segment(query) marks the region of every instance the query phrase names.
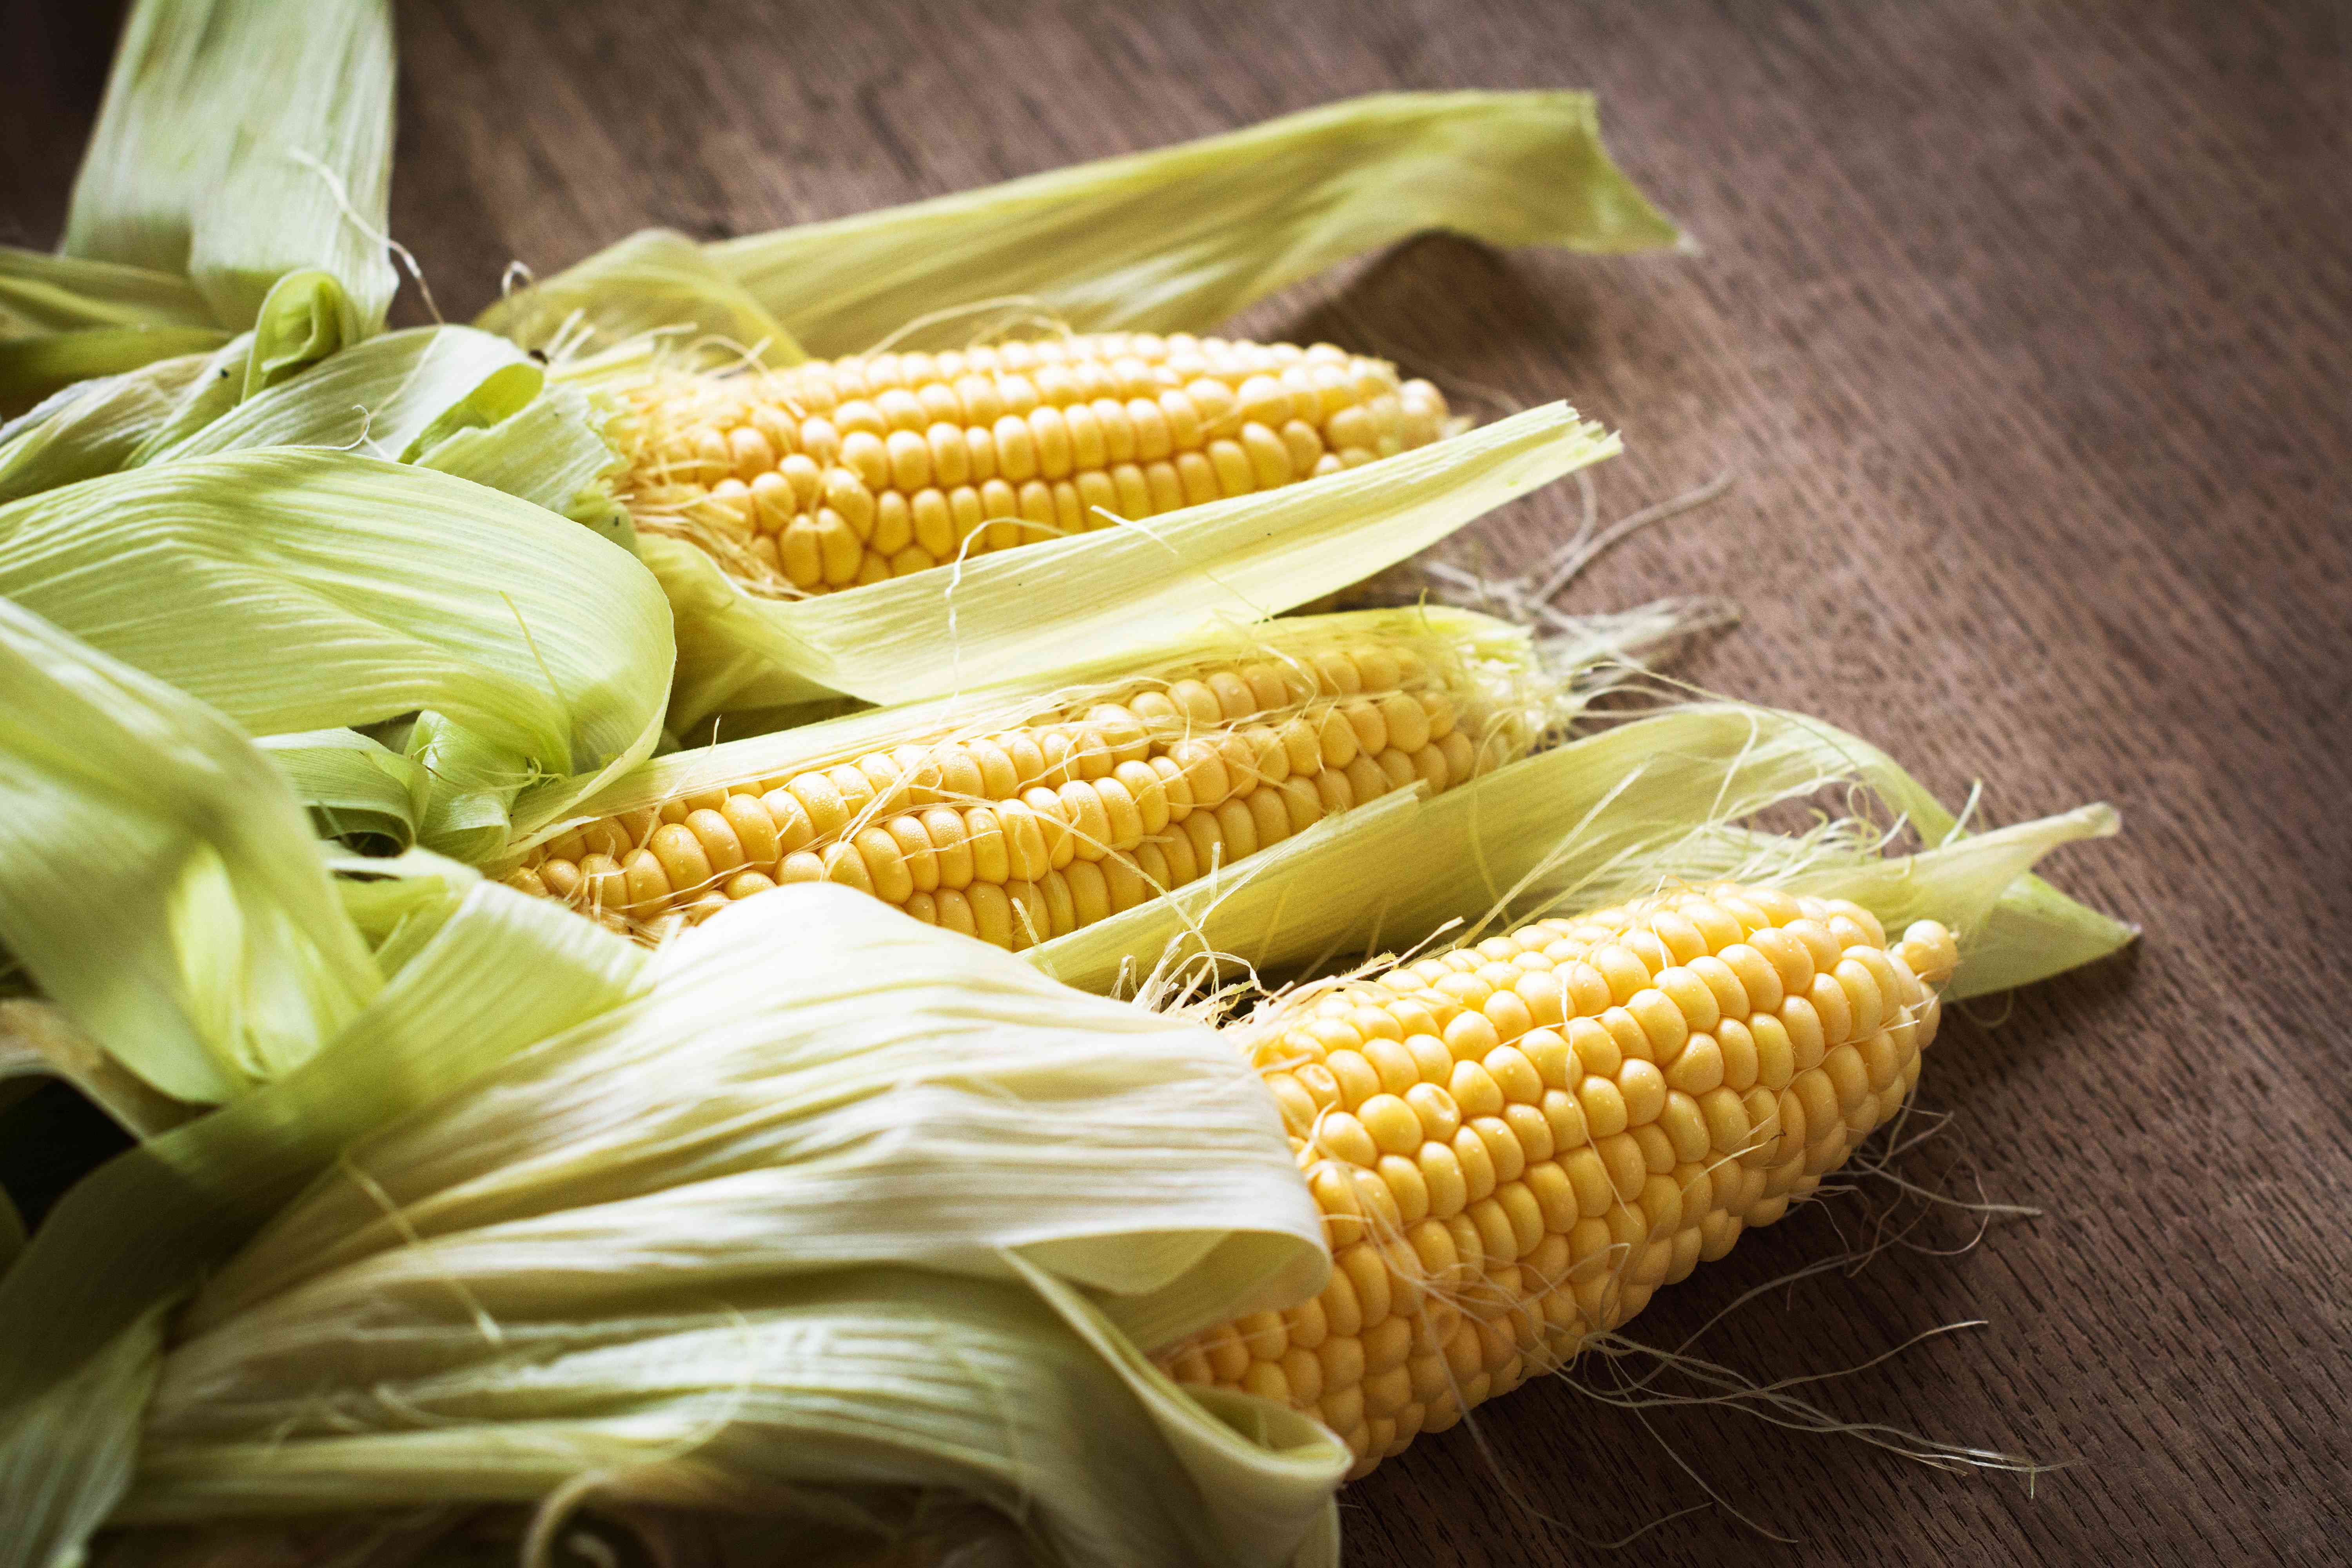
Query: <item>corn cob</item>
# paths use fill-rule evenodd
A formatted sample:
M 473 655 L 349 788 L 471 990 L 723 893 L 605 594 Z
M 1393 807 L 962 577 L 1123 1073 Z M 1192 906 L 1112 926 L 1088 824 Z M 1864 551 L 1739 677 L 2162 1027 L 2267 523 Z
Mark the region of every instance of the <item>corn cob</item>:
M 1100 510 L 1130 520 L 1286 484 L 1432 442 L 1449 428 L 1444 399 L 1427 381 L 1400 382 L 1393 365 L 1334 348 L 1114 333 L 998 344 L 938 354 L 883 353 L 727 376 L 662 372 L 631 386 L 617 430 L 630 463 L 618 491 L 641 524 L 694 541 L 740 580 L 768 592 L 804 595 L 879 582 L 973 554 L 1109 526 Z
M 1541 719 L 1434 634 L 1354 631 L 1318 635 L 1313 654 L 1175 663 L 1148 678 L 1106 687 L 1078 707 L 1046 710 L 1015 727 L 973 736 L 925 734 L 589 822 L 534 848 L 506 879 L 521 891 L 561 899 L 617 928 L 652 938 L 782 883 L 827 879 L 873 894 L 923 920 L 1015 951 L 1062 935 L 1234 862 L 1352 806 L 1420 780 L 1439 792 L 1524 754 Z
M 1360 1475 L 1475 1405 L 1567 1361 L 1584 1340 L 1637 1314 L 1655 1289 L 1729 1251 L 1744 1227 L 1774 1222 L 1902 1105 L 1939 1020 L 1935 993 L 1958 959 L 1949 932 L 1922 921 L 1893 944 L 1862 907 L 1726 883 L 1575 919 L 1545 919 L 1470 947 L 1311 994 L 1243 1026 L 1242 1042 L 1277 1102 L 1327 1226 L 1336 1265 L 1327 1290 L 1297 1308 L 1236 1320 L 1162 1352 L 1161 1363 L 1180 1382 L 1242 1388 L 1311 1413 L 1350 1444 Z

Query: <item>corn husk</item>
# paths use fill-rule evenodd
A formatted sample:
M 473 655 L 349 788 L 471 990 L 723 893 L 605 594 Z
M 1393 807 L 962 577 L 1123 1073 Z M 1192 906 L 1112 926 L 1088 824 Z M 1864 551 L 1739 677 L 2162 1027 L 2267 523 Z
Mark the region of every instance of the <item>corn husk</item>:
M 100 116 L 76 184 L 59 256 L 0 247 L 0 407 L 18 406 L 56 389 L 241 340 L 247 353 L 242 392 L 258 391 L 380 330 L 397 281 L 386 255 L 394 62 L 389 9 L 383 0 L 332 0 L 290 8 L 258 0 L 142 0 L 127 20 Z
M 140 0 L 126 23 L 97 124 L 77 180 L 61 250 L 66 257 L 186 277 L 216 324 L 232 331 L 254 325 L 272 290 L 287 274 L 315 268 L 338 281 L 343 341 L 355 341 L 380 326 L 397 280 L 383 249 L 393 134 L 393 40 L 389 7 L 380 0 L 320 0 L 293 9 L 259 0 Z
M 545 282 L 527 282 L 480 314 L 476 324 L 523 344 L 576 361 L 572 373 L 590 380 L 627 373 L 665 347 L 719 362 L 729 358 L 780 367 L 799 363 L 807 356 L 777 320 L 715 260 L 708 247 L 673 230 L 649 229 L 629 236 Z
M 203 295 L 180 269 L 167 270 L 71 256 L 51 256 L 11 247 L 0 247 L 0 340 L 100 328 L 150 327 L 214 328 L 217 325 Z
M 0 598 L 0 942 L 115 1060 L 163 1094 L 189 1102 L 215 1102 L 296 1065 L 362 1007 L 381 982 L 368 953 L 342 923 L 325 868 L 310 847 L 303 815 L 280 778 L 226 719 L 169 686 L 81 646 L 16 605 Z
M 404 851 L 424 843 L 468 862 L 497 859 L 513 833 L 512 807 L 519 793 L 509 752 L 438 713 L 428 712 L 363 733 L 344 728 L 261 737 L 260 745 L 289 781 L 321 836 L 378 850 Z
M 436 327 L 384 333 L 327 356 L 300 374 L 245 392 L 254 356 L 252 343 L 162 362 L 126 374 L 77 384 L 0 430 L 0 500 L 16 500 L 100 474 L 238 450 L 272 447 L 322 447 L 360 452 L 452 473 L 573 518 L 634 548 L 625 513 L 610 499 L 606 480 L 616 458 L 604 434 L 605 416 L 581 389 L 549 384 L 542 367 L 504 339 L 462 327 Z
M 1167 1384 L 1133 1346 L 1319 1288 L 1328 1261 L 1271 1107 L 1239 1061 L 1191 1025 L 1057 988 L 1008 955 L 915 924 L 859 896 L 824 887 L 741 906 L 653 959 L 559 910 L 478 883 L 362 1018 L 294 1074 L 121 1160 L 70 1196 L 0 1290 L 0 1322 L 62 1335 L 58 1364 L 8 1370 L 9 1489 L 67 1444 L 91 1457 L 74 1482 L 102 1490 L 122 1428 L 92 1420 L 90 1408 L 137 1410 L 147 1371 L 138 1302 L 173 1295 L 301 1168 L 326 1173 L 248 1247 L 187 1317 L 187 1374 L 271 1402 L 244 1358 L 290 1370 L 316 1324 L 338 1323 L 320 1365 L 357 1369 L 341 1286 L 422 1261 L 435 1286 L 377 1295 L 378 1310 L 418 1307 L 412 1396 L 473 1412 L 433 1433 L 284 1433 L 282 1468 L 256 1467 L 231 1408 L 198 1418 L 180 1447 L 150 1431 L 152 1473 L 117 1518 L 204 1517 L 439 1498 L 533 1499 L 584 1468 L 612 1469 L 611 1493 L 790 1512 L 830 1489 L 888 1522 L 919 1489 L 947 1488 L 1015 1510 L 1068 1562 L 1279 1562 L 1301 1541 L 1318 1538 L 1346 1451 L 1307 1422 L 1229 1397 L 1205 1408 Z M 482 964 L 478 910 L 520 916 L 532 935 L 611 956 L 595 1009 L 509 949 Z M 325 1164 L 338 1128 L 416 1103 L 420 1085 L 464 1080 L 468 1062 L 489 1070 Z M 570 1423 L 510 1425 L 515 1396 L 576 1384 Z M 463 967 L 490 983 L 488 1012 L 430 1007 Z M 504 1261 L 450 1292 L 444 1266 L 458 1255 Z M 577 1240 L 609 1221 L 590 1271 L 561 1264 Z M 517 1052 L 514 1027 L 530 1011 L 549 1025 L 541 1043 Z M 99 1257 L 133 1253 L 92 1299 Z M 373 1192 L 401 1206 L 388 1229 Z M 332 1257 L 296 1256 L 322 1236 Z
M 36 397 L 137 369 L 157 361 L 211 351 L 231 340 L 231 331 L 215 320 L 204 296 L 182 272 L 0 246 L 0 412 L 16 407 Z M 0 431 L 0 447 L 5 447 L 12 426 Z
M 127 374 L 159 360 L 201 353 L 233 353 L 239 375 L 222 397 L 205 406 L 215 411 L 242 397 L 287 381 L 359 339 L 343 289 L 331 275 L 317 269 L 306 269 L 282 277 L 266 298 L 252 328 L 233 335 L 225 329 L 171 326 L 101 327 L 0 340 L 0 407 L 73 390 L 81 382 Z
M 956 195 L 704 246 L 705 271 L 678 236 L 639 236 L 490 308 L 479 323 L 532 346 L 604 346 L 664 324 L 725 337 L 772 358 L 861 353 L 918 323 L 908 346 L 939 346 L 970 336 L 969 309 L 1014 301 L 1076 330 L 1203 331 L 1286 284 L 1423 229 L 1446 229 L 1496 244 L 1624 252 L 1675 245 L 1679 233 L 1622 174 L 1601 146 L 1591 95 L 1573 92 L 1386 94 L 1343 101 L 1229 134 L 1075 166 Z
M 0 508 L 0 593 L 109 655 L 182 688 L 257 735 L 363 727 L 429 710 L 488 749 L 454 785 L 467 795 L 490 788 L 550 816 L 647 754 L 657 740 L 671 656 L 667 612 L 655 584 L 625 552 L 541 509 L 436 472 L 341 453 L 273 448 L 184 459 L 90 480 Z M 454 846 L 474 844 L 476 822 Z
M 71 1362 L 34 1398 L 6 1406 L 10 1425 L 0 1468 L 0 1486 L 10 1505 L 10 1528 L 0 1558 L 15 1568 L 73 1568 L 85 1559 L 84 1543 L 104 1522 L 113 1501 L 128 1487 L 135 1464 L 140 1428 L 132 1413 L 144 1405 L 161 1371 L 164 1321 L 172 1302 L 154 1301 L 86 1359 Z
M 51 1564 L 84 1541 L 121 1492 L 152 1377 L 163 1312 L 358 1135 L 531 1043 L 617 1005 L 643 982 L 641 952 L 582 921 L 488 885 L 457 864 L 414 858 L 369 865 L 397 880 L 366 884 L 355 899 L 365 917 L 323 917 L 347 932 L 381 921 L 374 960 L 387 976 L 373 998 L 320 1050 L 284 1076 L 108 1163 L 67 1194 L 0 1286 L 0 1321 L 13 1342 L 43 1344 L 45 1356 L 0 1361 L 0 1512 L 13 1526 L 0 1540 L 0 1564 Z M 438 1005 L 451 994 L 467 998 L 464 1008 Z
M 1010 676 L 1184 640 L 1220 622 L 1254 622 L 1316 600 L 1425 547 L 1502 503 L 1621 450 L 1618 440 L 1557 403 L 1387 459 L 1263 493 L 1200 505 L 1109 530 L 1029 545 L 860 588 L 792 602 L 754 596 L 728 577 L 709 554 L 680 540 L 644 535 L 639 552 L 661 582 L 676 617 L 680 655 L 669 722 L 683 733 L 721 710 L 793 705 L 845 694 L 874 702 L 903 702 L 979 687 Z
M 492 426 L 457 427 L 437 440 L 414 459 L 420 465 L 497 489 L 581 522 L 632 553 L 638 553 L 637 537 L 629 513 L 613 497 L 610 486 L 617 460 L 605 437 L 606 415 L 589 395 L 572 386 L 547 385 L 520 410 Z
M 1894 929 L 1930 917 L 1956 930 L 1963 963 L 1943 994 L 1954 1000 L 2030 983 L 2100 958 L 2131 941 L 2137 930 L 2070 900 L 2027 872 L 2056 845 L 2116 832 L 2113 810 L 2094 805 L 1990 834 L 1968 835 L 1952 814 L 1883 752 L 1861 739 L 1800 715 L 1723 702 L 1679 707 L 1591 735 L 1433 798 L 1402 791 L 1324 822 L 1203 881 L 1030 950 L 1030 960 L 1069 984 L 1100 990 L 1152 979 L 1138 954 L 1163 954 L 1159 988 L 1250 972 L 1279 976 L 1437 941 L 1473 941 L 1505 924 L 1643 897 L 1664 884 L 1736 878 L 1853 900 Z M 1795 839 L 1755 828 L 1759 815 L 1827 796 L 1842 813 Z M 1927 847 L 1908 858 L 1884 853 L 1905 828 Z
M 131 466 L 140 453 L 186 424 L 201 424 L 234 405 L 242 380 L 233 378 L 233 366 L 241 366 L 249 345 L 234 341 L 217 351 L 161 359 L 127 373 L 77 381 L 0 428 L 0 502 L 16 500 Z
M 542 369 L 507 341 L 464 328 L 436 327 L 383 334 L 324 359 L 298 380 L 284 380 L 256 392 L 201 427 L 138 454 L 135 462 L 143 466 L 237 450 L 273 447 L 327 447 L 364 452 L 393 461 L 414 461 L 456 430 L 492 426 L 522 410 L 540 393 L 545 379 Z
M 432 801 L 434 778 L 424 760 L 392 749 L 373 737 L 349 729 L 331 729 L 262 737 L 259 744 L 310 813 L 314 826 L 323 837 L 385 844 L 399 851 L 414 847 Z
M 0 409 L 17 406 L 82 380 L 116 375 L 158 360 L 207 352 L 229 341 L 229 332 L 211 328 L 129 326 L 82 329 L 43 336 L 0 340 Z
M 205 1108 L 168 1096 L 128 1068 L 54 1004 L 26 996 L 0 1001 L 0 1110 L 50 1079 L 63 1080 L 136 1139 L 160 1135 L 202 1113 Z
M 1255 1445 L 1172 1389 L 1131 1347 L 1320 1288 L 1328 1268 L 1317 1217 L 1264 1093 L 1237 1060 L 1195 1026 L 1056 988 L 1009 956 L 920 927 L 863 898 L 826 887 L 743 905 L 663 953 L 650 992 L 361 1143 L 215 1279 L 184 1317 L 179 1373 L 151 1412 L 143 1480 L 117 1516 L 127 1522 L 381 1501 L 535 1500 L 587 1468 L 610 1473 L 605 1496 L 792 1510 L 792 1488 L 950 1488 L 1013 1512 L 1070 1563 L 1282 1562 L 1321 1510 L 1345 1459 L 1327 1434 L 1293 1416 Z M 446 1418 L 436 1432 L 283 1425 L 278 1387 L 316 1411 L 343 1403 L 316 1379 L 330 1369 Z M 380 1362 L 352 1351 L 354 1324 L 401 1320 L 404 1347 Z M 572 1415 L 512 1425 L 536 1387 Z M 413 1268 L 436 1280 L 422 1292 L 398 1281 Z
M 634 551 L 634 530 L 608 489 L 616 458 L 604 432 L 608 417 L 589 395 L 573 386 L 550 384 L 543 367 L 506 340 L 466 327 L 443 326 L 384 333 L 331 354 L 294 379 L 271 384 L 198 426 L 182 417 L 143 442 L 122 466 L 145 466 L 232 451 L 273 447 L 320 447 L 356 451 L 456 475 L 578 521 Z

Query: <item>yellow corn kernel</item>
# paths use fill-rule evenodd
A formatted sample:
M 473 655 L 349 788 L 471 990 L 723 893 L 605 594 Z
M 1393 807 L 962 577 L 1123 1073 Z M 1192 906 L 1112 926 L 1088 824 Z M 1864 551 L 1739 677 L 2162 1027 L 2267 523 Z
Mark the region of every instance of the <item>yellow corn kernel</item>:
M 1571 1356 L 1584 1337 L 1622 1325 L 1664 1284 L 1728 1251 L 1743 1229 L 1772 1222 L 1902 1103 L 1935 1029 L 1934 991 L 1958 963 L 1950 934 L 1933 921 L 1914 925 L 1893 945 L 1864 910 L 1726 884 L 1569 920 L 1541 920 L 1503 937 L 1316 994 L 1312 1023 L 1280 1001 L 1232 1031 L 1297 1124 L 1300 1162 L 1340 1250 L 1332 1283 L 1314 1304 L 1317 1376 L 1295 1377 L 1226 1326 L 1163 1350 L 1160 1362 L 1181 1382 L 1286 1392 L 1290 1402 L 1357 1443 L 1359 1477 L 1420 1431 L 1443 1429 L 1480 1401 Z M 1406 1046 L 1433 1022 L 1417 997 L 1433 992 L 1463 1007 L 1424 1073 Z M 1351 1108 L 1313 1115 L 1301 1052 L 1330 1041 L 1323 1065 Z M 1803 1007 L 1809 1048 L 1792 1043 L 1790 1007 Z M 1393 1216 L 1370 1213 L 1367 1190 L 1392 1198 Z M 1421 1357 L 1403 1359 L 1415 1333 L 1431 1342 Z M 1814 1003 L 1835 1011 L 1825 1037 Z
M 1425 695 L 1440 695 L 1462 724 L 1497 733 L 1490 765 L 1525 749 L 1526 724 L 1492 710 L 1474 671 L 1437 654 L 1441 634 L 1339 627 L 1312 662 L 1182 660 L 992 734 L 908 734 L 857 752 L 580 824 L 530 850 L 507 879 L 518 889 L 562 900 L 652 940 L 775 885 L 823 878 L 866 891 L 922 918 L 1004 946 L 1030 946 L 1102 919 L 1305 830 L 1330 809 L 1316 782 L 1330 770 L 1320 736 L 1337 725 L 1342 689 L 1423 714 Z M 1510 1085 L 1523 1100 L 1541 1083 L 1517 1054 Z M 1490 1084 L 1475 1114 L 1500 1114 L 1506 1091 Z M 1363 1066 L 1367 1094 L 1379 1092 L 1380 1074 Z M 1418 758 L 1437 752 L 1424 727 Z M 1457 1018 L 1446 1043 L 1475 1027 Z
M 1288 346 L 1208 341 L 1171 361 L 1171 344 L 1150 335 L 1103 333 L 1064 340 L 1059 361 L 1019 371 L 996 355 L 989 371 L 963 362 L 950 378 L 929 355 L 870 354 L 773 371 L 654 374 L 631 389 L 618 431 L 630 462 L 616 488 L 641 528 L 684 537 L 707 550 L 736 579 L 771 595 L 814 595 L 931 568 L 957 555 L 1012 547 L 1108 524 L 1102 511 L 1130 519 L 1284 485 L 1439 438 L 1448 423 L 1443 398 L 1424 382 L 1401 384 L 1392 364 L 1320 345 L 1312 352 L 1328 376 L 1295 382 L 1284 370 Z

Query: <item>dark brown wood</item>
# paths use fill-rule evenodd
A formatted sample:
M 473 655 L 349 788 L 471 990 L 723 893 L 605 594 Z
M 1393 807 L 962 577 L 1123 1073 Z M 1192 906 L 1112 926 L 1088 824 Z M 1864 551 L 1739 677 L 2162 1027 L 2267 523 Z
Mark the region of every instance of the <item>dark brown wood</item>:
M 1944 1321 L 1988 1321 L 1809 1392 L 1831 1412 L 2073 1463 L 2039 1481 L 1937 1474 L 1843 1438 L 1792 1436 L 1727 1409 L 1625 1411 L 1562 1385 L 1527 1389 L 1345 1494 L 1351 1564 L 1935 1563 L 2119 1564 L 2336 1561 L 2352 1535 L 2347 1296 L 2352 1286 L 2352 1057 L 2344 1045 L 2352 822 L 2352 77 L 2339 5 L 1546 5 L 1538 0 L 1055 5 L 407 4 L 401 7 L 402 130 L 393 216 L 453 317 L 485 303 L 510 257 L 547 270 L 646 223 L 716 237 L 851 211 L 1222 129 L 1347 94 L 1392 88 L 1593 86 L 1622 162 L 1706 246 L 1702 256 L 1596 260 L 1425 239 L 1255 312 L 1253 325 L 1380 346 L 1448 384 L 1527 404 L 1563 394 L 1626 433 L 1631 452 L 1599 478 L 1604 507 L 1619 514 L 1732 470 L 1733 497 L 1617 549 L 1570 595 L 1588 609 L 1681 593 L 1729 595 L 1748 617 L 1683 668 L 1716 689 L 1814 712 L 1876 739 L 1953 799 L 1982 778 L 1994 821 L 2105 797 L 2124 809 L 2127 837 L 2062 857 L 2058 879 L 2147 929 L 2139 952 L 1951 1023 L 1923 1091 L 1951 1126 L 1903 1170 L 2044 1210 L 1950 1258 L 1898 1248 L 1742 1307 L 1699 1348 L 1759 1378 L 1830 1373 Z M 64 5 L 7 54 L 2 207 L 17 237 L 50 238 L 99 82 L 103 34 Z M 1659 1298 L 1634 1333 L 1672 1345 L 1747 1290 L 1865 1236 L 1869 1200 L 1845 1199 L 1797 1216 Z M 1523 555 L 1565 536 L 1576 493 L 1563 487 L 1515 505 L 1475 534 L 1496 554 Z M 1779 1545 L 1713 1508 L 1664 1523 L 1623 1557 L 1593 1547 L 1709 1499 L 1798 1541 Z M 1911 1238 L 1948 1247 L 1970 1230 L 1946 1215 Z

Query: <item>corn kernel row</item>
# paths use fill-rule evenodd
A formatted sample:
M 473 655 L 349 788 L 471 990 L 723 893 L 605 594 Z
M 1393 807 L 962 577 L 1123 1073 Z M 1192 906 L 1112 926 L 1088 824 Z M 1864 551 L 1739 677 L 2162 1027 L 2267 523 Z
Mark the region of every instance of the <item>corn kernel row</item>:
M 1562 1364 L 1589 1335 L 1624 1323 L 1664 1285 L 1727 1253 L 1745 1227 L 1773 1223 L 1895 1112 L 1913 1086 L 1939 1016 L 1930 985 L 1949 975 L 1958 953 L 1942 926 L 1922 921 L 1890 947 L 1876 920 L 1857 905 L 1727 883 L 1576 919 L 1539 921 L 1467 948 L 1345 984 L 1244 1028 L 1242 1039 L 1280 1109 L 1334 1247 L 1334 1275 L 1315 1300 L 1223 1325 L 1162 1355 L 1179 1381 L 1242 1388 L 1311 1413 L 1349 1443 L 1362 1475 L 1423 1431 L 1444 1430 L 1477 1404 Z
M 583 825 L 536 848 L 507 879 L 523 891 L 561 899 L 623 929 L 655 936 L 665 921 L 696 923 L 734 901 L 787 882 L 830 879 L 869 892 L 920 918 L 1014 950 L 1078 929 L 1302 831 L 1325 816 L 1421 780 L 1441 792 L 1520 752 L 1529 740 L 1523 722 L 1488 713 L 1464 683 L 1437 672 L 1402 639 L 1393 647 L 1370 640 L 1291 665 L 1266 660 L 1202 667 L 1021 728 L 970 738 L 920 740 L 693 795 Z
M 1335 471 L 1436 440 L 1448 423 L 1444 399 L 1425 381 L 1400 382 L 1392 365 L 1334 348 L 1117 333 L 1004 344 L 942 353 L 881 353 L 733 376 L 656 374 L 631 390 L 626 430 L 634 456 L 620 491 L 643 523 L 691 537 L 742 580 L 777 591 L 811 594 L 881 581 L 973 554 L 1110 525 L 1101 512 L 1133 520 Z

